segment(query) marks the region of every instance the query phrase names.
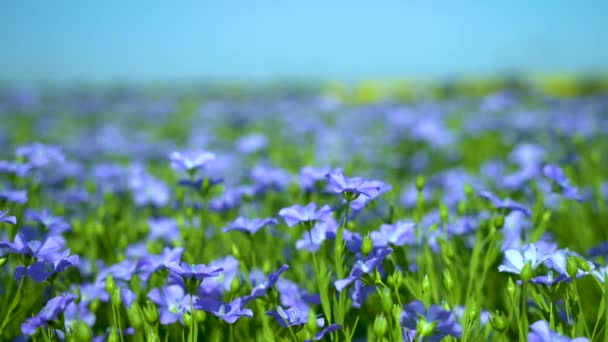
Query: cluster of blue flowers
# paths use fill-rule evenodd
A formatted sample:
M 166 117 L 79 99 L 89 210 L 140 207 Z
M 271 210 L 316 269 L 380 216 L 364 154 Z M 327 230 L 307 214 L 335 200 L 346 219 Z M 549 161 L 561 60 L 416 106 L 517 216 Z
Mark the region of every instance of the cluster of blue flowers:
M 0 143 L 7 147 L 0 154 L 0 340 L 141 341 L 181 340 L 330 341 L 587 341 L 608 338 L 608 247 L 606 229 L 608 185 L 606 181 L 608 140 L 608 102 L 602 97 L 558 99 L 505 91 L 482 99 L 456 98 L 440 102 L 384 103 L 356 106 L 328 96 L 217 99 L 171 94 L 161 98 L 130 92 L 44 94 L 24 89 L 0 92 Z

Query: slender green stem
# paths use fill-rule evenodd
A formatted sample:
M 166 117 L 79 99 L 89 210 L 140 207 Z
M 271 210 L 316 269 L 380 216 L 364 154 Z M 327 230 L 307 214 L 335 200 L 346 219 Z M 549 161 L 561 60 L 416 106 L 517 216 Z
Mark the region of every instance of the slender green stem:
M 12 321 L 11 317 L 13 312 L 17 306 L 20 300 L 22 295 L 24 282 L 25 280 L 25 276 L 23 276 L 20 281 L 16 293 L 16 295 L 14 296 L 10 306 L 0 326 L 0 336 L 4 336 L 3 333 L 6 326 L 10 321 Z
M 580 296 L 578 290 L 576 283 L 577 283 L 576 278 L 574 277 L 571 284 L 573 291 L 575 295 L 576 301 L 578 305 L 579 311 L 579 313 L 582 318 L 586 335 L 587 336 L 591 336 L 589 332 L 586 318 L 583 309 Z

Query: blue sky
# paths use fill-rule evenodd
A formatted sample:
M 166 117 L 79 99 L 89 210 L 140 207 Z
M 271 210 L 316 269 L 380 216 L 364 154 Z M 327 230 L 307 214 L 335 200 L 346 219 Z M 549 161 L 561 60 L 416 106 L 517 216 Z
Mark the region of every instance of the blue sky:
M 22 82 L 43 80 L 50 81 L 194 81 L 201 80 L 264 81 L 283 78 L 313 80 L 341 80 L 419 78 L 431 78 L 466 75 L 497 75 L 511 72 L 534 73 L 588 73 L 608 70 L 608 1 L 602 1 L 437 1 L 265 1 L 116 1 L 55 1 L 10 0 L 2 2 L 0 14 L 0 80 Z

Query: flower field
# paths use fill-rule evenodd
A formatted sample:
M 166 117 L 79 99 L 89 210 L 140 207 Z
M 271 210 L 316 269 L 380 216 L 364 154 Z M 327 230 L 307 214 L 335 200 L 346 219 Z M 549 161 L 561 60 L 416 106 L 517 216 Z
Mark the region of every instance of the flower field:
M 503 87 L 489 92 L 446 88 L 425 97 L 412 94 L 383 96 L 369 87 L 350 92 L 334 88 L 322 90 L 258 91 L 223 89 L 146 90 L 133 88 L 89 89 L 2 88 L 0 96 L 0 341 L 418 341 L 608 341 L 608 98 L 597 91 L 581 91 L 561 85 L 553 92 L 531 87 Z

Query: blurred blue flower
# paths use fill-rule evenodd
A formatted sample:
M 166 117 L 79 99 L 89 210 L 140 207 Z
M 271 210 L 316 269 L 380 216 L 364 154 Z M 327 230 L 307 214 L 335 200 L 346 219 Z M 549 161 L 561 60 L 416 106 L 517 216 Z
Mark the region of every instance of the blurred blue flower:
M 482 191 L 478 193 L 479 197 L 489 200 L 496 209 L 503 209 L 509 211 L 519 211 L 523 213 L 527 216 L 531 216 L 531 211 L 524 205 L 514 201 L 510 199 L 501 199 L 496 196 L 492 193 L 488 191 Z
M 531 243 L 523 247 L 523 249 L 509 249 L 504 252 L 505 258 L 504 262 L 497 268 L 501 272 L 506 272 L 520 275 L 522 270 L 527 263 L 529 263 L 533 271 L 542 264 L 545 260 L 549 259 L 551 255 L 543 254 L 535 244 Z
M 253 317 L 253 310 L 244 307 L 247 301 L 242 298 L 238 297 L 229 303 L 225 303 L 221 301 L 210 298 L 206 298 L 200 299 L 195 303 L 194 308 L 208 312 L 230 324 L 235 323 L 240 317 Z
M 528 341 L 531 342 L 589 342 L 590 340 L 584 337 L 573 338 L 569 338 L 557 333 L 552 331 L 547 321 L 539 320 L 534 323 L 530 326 L 531 332 L 528 333 Z
M 190 295 L 187 295 L 182 287 L 178 285 L 167 285 L 160 288 L 154 288 L 149 292 L 147 297 L 153 302 L 159 306 L 159 313 L 160 323 L 164 325 L 171 324 L 183 319 L 183 314 L 190 311 Z M 193 297 L 193 304 L 195 301 Z
M 204 168 L 209 162 L 213 161 L 216 157 L 214 153 L 209 152 L 201 150 L 187 150 L 185 151 L 176 151 L 171 153 L 169 158 L 172 168 L 177 171 L 183 171 L 188 173 L 192 173 L 199 169 Z
M 411 222 L 398 221 L 393 224 L 382 224 L 379 229 L 379 231 L 373 231 L 370 233 L 374 247 L 386 247 L 390 244 L 396 246 L 402 246 L 406 244 L 411 245 L 415 244 L 415 235 L 414 233 L 415 223 Z
M 8 216 L 8 211 L 4 211 L 0 210 L 0 223 L 11 223 L 9 224 L 15 225 L 17 222 L 17 220 L 15 216 Z
M 394 251 L 390 248 L 383 248 L 375 251 L 371 253 L 367 258 L 363 259 L 358 259 L 352 269 L 348 277 L 344 279 L 336 280 L 334 284 L 338 291 L 342 291 L 353 282 L 358 279 L 360 279 L 365 275 L 371 274 L 377 269 L 381 267 L 383 261 L 389 254 Z
M 400 318 L 400 322 L 403 327 L 410 331 L 416 331 L 416 335 L 422 333 L 419 328 L 422 326 L 428 327 L 434 325 L 430 332 L 426 332 L 428 335 L 422 337 L 421 341 L 440 341 L 447 336 L 460 337 L 462 333 L 462 328 L 455 319 L 455 316 L 452 312 L 445 309 L 440 305 L 433 304 L 427 309 L 421 301 L 414 301 L 404 306 Z
M 78 296 L 71 294 L 63 294 L 48 301 L 44 308 L 36 315 L 25 320 L 25 321 L 21 326 L 22 333 L 26 335 L 34 335 L 37 329 L 46 325 L 50 322 L 58 320 L 60 314 L 64 312 L 69 304 L 75 300 Z
M 558 166 L 554 164 L 546 164 L 542 170 L 544 175 L 550 179 L 556 184 L 558 185 L 561 190 L 564 197 L 578 201 L 583 201 L 583 197 L 580 193 L 578 188 L 570 184 L 570 180 L 566 176 L 562 169 Z
M 310 203 L 304 207 L 300 205 L 294 205 L 290 207 L 284 208 L 279 211 L 279 215 L 284 219 L 286 224 L 290 227 L 292 227 L 300 223 L 304 223 L 311 224 L 320 221 L 324 222 L 330 219 L 332 215 L 332 209 L 327 204 L 318 210 L 316 210 L 316 203 Z
M 243 217 L 239 217 L 227 226 L 223 228 L 223 232 L 227 232 L 235 230 L 253 235 L 262 228 L 269 225 L 275 225 L 279 222 L 273 218 L 256 218 L 248 220 Z

